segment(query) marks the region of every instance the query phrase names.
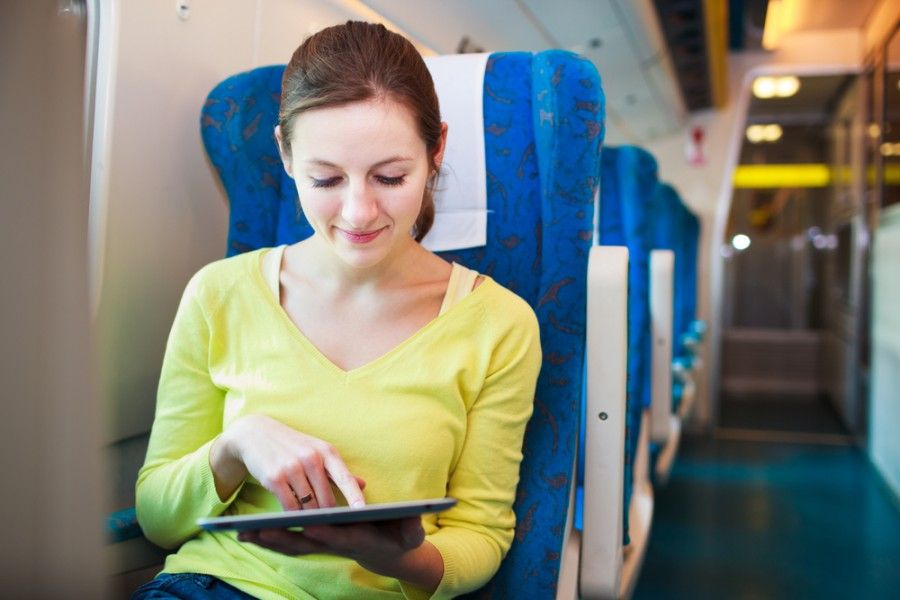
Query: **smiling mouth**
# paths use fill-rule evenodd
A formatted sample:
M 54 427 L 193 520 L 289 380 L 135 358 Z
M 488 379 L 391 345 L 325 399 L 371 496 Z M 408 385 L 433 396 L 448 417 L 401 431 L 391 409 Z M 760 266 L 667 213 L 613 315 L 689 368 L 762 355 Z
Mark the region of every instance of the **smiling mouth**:
M 371 242 L 383 232 L 385 228 L 378 229 L 373 231 L 363 232 L 352 232 L 338 228 L 338 230 L 343 236 L 346 239 L 352 243 L 357 244 L 365 244 Z

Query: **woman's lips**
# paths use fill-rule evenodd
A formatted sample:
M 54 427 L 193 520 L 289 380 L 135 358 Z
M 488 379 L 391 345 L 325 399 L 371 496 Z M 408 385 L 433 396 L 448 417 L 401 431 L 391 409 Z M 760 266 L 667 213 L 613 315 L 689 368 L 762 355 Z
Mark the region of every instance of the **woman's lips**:
M 341 229 L 338 229 L 343 236 L 350 242 L 356 244 L 365 244 L 374 240 L 385 229 L 383 228 L 377 230 L 366 232 L 353 232 Z

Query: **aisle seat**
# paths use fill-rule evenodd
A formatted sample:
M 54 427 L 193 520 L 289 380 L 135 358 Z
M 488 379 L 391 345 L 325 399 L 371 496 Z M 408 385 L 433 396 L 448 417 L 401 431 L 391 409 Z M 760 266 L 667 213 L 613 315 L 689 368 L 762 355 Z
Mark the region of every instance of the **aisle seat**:
M 585 411 L 583 443 L 580 449 L 583 492 L 579 491 L 577 515 L 584 515 L 577 522 L 583 553 L 592 552 L 591 558 L 582 557 L 582 569 L 591 568 L 591 573 L 581 575 L 581 598 L 628 598 L 634 589 L 646 549 L 653 510 L 653 496 L 649 475 L 648 408 L 650 397 L 649 237 L 647 233 L 650 200 L 656 181 L 657 165 L 650 154 L 637 147 L 607 148 L 603 149 L 597 235 L 600 246 L 593 251 L 603 253 L 606 279 L 590 290 L 588 306 L 590 330 L 598 337 L 588 336 L 587 402 Z M 620 437 L 595 435 L 600 423 L 617 418 L 620 413 L 627 424 Z M 611 384 L 623 371 L 627 376 L 618 388 Z M 606 498 L 602 502 L 597 489 L 604 487 Z M 621 475 L 609 476 L 622 467 Z
M 674 379 L 673 390 L 673 411 L 685 420 L 690 414 L 694 401 L 701 362 L 699 356 L 699 346 L 704 325 L 696 320 L 697 268 L 697 251 L 699 239 L 699 220 L 686 206 L 675 188 L 662 182 L 657 189 L 654 203 L 659 214 L 654 231 L 655 247 L 669 249 L 675 253 L 672 370 Z
M 669 435 L 664 439 L 656 439 L 654 473 L 658 482 L 663 483 L 667 480 L 676 455 L 683 421 L 689 417 L 696 397 L 696 384 L 701 364 L 698 356 L 699 340 L 697 333 L 703 327 L 696 321 L 697 249 L 699 233 L 699 222 L 685 205 L 675 188 L 661 182 L 654 193 L 653 206 L 654 213 L 653 244 L 659 253 L 670 253 L 673 262 L 671 280 L 661 284 L 671 289 L 671 306 L 660 306 L 657 312 L 660 322 L 666 321 L 662 326 L 671 328 L 671 342 L 663 351 L 671 352 L 670 372 L 672 381 Z

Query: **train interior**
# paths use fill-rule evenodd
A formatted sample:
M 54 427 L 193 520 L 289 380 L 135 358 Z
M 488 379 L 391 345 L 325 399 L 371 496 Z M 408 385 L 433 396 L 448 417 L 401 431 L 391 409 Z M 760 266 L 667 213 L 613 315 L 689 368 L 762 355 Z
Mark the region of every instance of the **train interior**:
M 299 41 L 324 27 L 352 20 L 379 22 L 413 40 L 432 72 L 451 139 L 460 132 L 448 160 L 454 173 L 438 203 L 437 228 L 425 246 L 514 288 L 534 307 L 540 323 L 544 360 L 521 478 L 515 548 L 479 598 L 888 598 L 900 588 L 900 205 L 900 0 L 460 0 L 45 0 L 4 5 L 2 22 L 4 159 L 1 231 L 4 270 L 2 378 L 8 399 L 1 454 L 8 483 L 2 508 L 11 518 L 1 577 L 15 597 L 124 597 L 159 572 L 167 552 L 145 539 L 135 516 L 135 481 L 147 449 L 163 352 L 183 286 L 200 267 L 225 256 L 302 239 L 311 233 L 303 217 L 285 209 L 285 180 L 272 137 L 282 67 Z M 511 163 L 503 122 L 522 135 Z M 250 216 L 274 210 L 272 221 L 257 229 Z

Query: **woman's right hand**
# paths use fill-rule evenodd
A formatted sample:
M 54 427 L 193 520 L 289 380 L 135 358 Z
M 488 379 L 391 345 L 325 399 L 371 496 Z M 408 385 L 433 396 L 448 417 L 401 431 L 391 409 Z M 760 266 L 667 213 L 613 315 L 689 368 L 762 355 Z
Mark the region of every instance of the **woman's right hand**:
M 351 473 L 335 448 L 323 440 L 301 433 L 266 415 L 254 414 L 236 419 L 216 440 L 210 450 L 210 464 L 220 499 L 228 498 L 249 474 L 276 496 L 284 509 L 289 510 L 336 506 L 330 482 L 334 482 L 350 506 L 361 506 L 366 503 L 362 492 L 365 482 Z M 301 504 L 300 500 L 306 498 L 311 494 L 313 498 Z

